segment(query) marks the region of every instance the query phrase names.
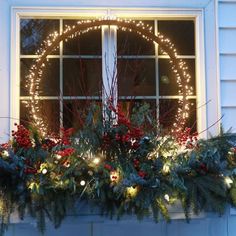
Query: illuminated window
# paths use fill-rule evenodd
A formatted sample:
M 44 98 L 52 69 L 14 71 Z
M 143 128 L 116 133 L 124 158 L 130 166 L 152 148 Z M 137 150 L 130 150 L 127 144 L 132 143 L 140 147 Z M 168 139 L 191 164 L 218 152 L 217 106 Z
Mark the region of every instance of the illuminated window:
M 39 87 L 40 93 L 40 97 L 41 111 L 47 122 L 51 130 L 56 132 L 62 127 L 80 126 L 81 112 L 91 101 L 102 102 L 102 92 L 104 83 L 111 83 L 114 78 L 107 76 L 107 64 L 113 63 L 116 71 L 118 91 L 118 99 L 122 104 L 127 113 L 135 106 L 144 103 L 150 104 L 150 108 L 154 111 L 153 115 L 158 118 L 162 126 L 167 128 L 173 123 L 178 105 L 177 104 L 179 98 L 177 85 L 174 75 L 171 70 L 168 56 L 162 53 L 158 46 L 131 32 L 125 32 L 114 29 L 92 31 L 67 42 L 61 42 L 58 49 L 51 55 L 49 55 L 49 61 L 44 71 L 44 75 Z M 21 80 L 20 101 L 20 116 L 21 122 L 26 124 L 30 121 L 29 112 L 24 104 L 30 97 L 25 86 L 25 79 L 33 62 L 38 57 L 34 55 L 42 42 L 50 32 L 58 31 L 62 33 L 66 26 L 75 24 L 77 20 L 65 19 L 24 19 L 22 18 L 20 22 L 20 76 Z M 152 26 L 154 35 L 159 32 L 167 37 L 174 43 L 180 58 L 184 59 L 187 63 L 191 77 L 191 85 L 194 89 L 194 94 L 190 97 L 191 101 L 190 117 L 187 126 L 195 130 L 197 129 L 195 74 L 195 28 L 193 20 L 171 20 L 156 19 L 143 22 Z M 106 46 L 108 41 L 109 47 Z

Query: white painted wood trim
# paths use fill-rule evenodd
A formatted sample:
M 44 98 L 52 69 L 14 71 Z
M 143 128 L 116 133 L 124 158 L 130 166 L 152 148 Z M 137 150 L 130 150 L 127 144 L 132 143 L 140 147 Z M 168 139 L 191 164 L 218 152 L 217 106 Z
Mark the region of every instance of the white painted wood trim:
M 221 94 L 220 90 L 221 86 L 220 71 L 220 55 L 219 38 L 219 19 L 218 14 L 219 10 L 219 5 L 218 0 L 214 0 L 215 10 L 215 22 L 216 22 L 215 26 L 215 30 L 216 50 L 216 62 L 217 68 L 216 66 L 217 72 L 216 70 L 217 86 L 217 94 L 218 102 L 217 100 L 218 112 L 218 118 L 220 118 L 222 117 L 221 102 Z M 221 128 L 219 123 L 217 129 L 218 129 L 217 133 L 220 133 L 220 130 Z
M 10 76 L 10 124 L 10 128 L 9 132 L 14 129 L 14 124 L 15 122 L 19 123 L 20 100 L 19 98 L 20 96 L 20 73 L 19 75 L 20 67 L 20 60 L 18 59 L 20 54 L 20 29 L 19 31 L 20 25 L 19 27 L 20 18 L 19 14 L 14 14 L 14 12 L 12 12 L 11 19 L 11 52 L 10 59 L 11 57 Z
M 206 98 L 208 103 L 207 106 L 207 127 L 212 127 L 208 131 L 208 136 L 215 135 L 219 134 L 220 128 L 221 109 L 220 104 L 220 91 L 219 58 L 218 32 L 218 25 L 216 17 L 217 17 L 218 7 L 216 0 L 211 0 L 208 5 L 204 8 L 204 12 L 205 40 L 205 56 L 206 90 Z
M 196 58 L 196 85 L 197 103 L 197 107 L 198 107 L 197 111 L 198 131 L 202 131 L 207 129 L 207 119 L 206 115 L 207 113 L 206 109 L 206 105 L 205 105 L 207 101 L 206 96 L 206 86 L 205 69 L 204 71 L 205 65 L 205 61 L 204 40 L 204 15 L 202 10 L 195 19 L 195 46 L 196 54 L 195 52 Z M 207 138 L 207 134 L 208 133 L 204 132 L 200 134 L 201 139 L 202 138 Z

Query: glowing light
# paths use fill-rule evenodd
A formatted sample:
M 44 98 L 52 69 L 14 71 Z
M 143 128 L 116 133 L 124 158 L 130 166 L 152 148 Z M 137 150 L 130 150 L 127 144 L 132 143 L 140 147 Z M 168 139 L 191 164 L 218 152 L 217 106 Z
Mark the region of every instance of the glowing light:
M 61 155 L 57 154 L 55 154 L 55 158 L 58 160 L 59 160 L 63 157 Z
M 170 198 L 168 194 L 166 194 L 165 193 L 164 198 L 168 203 L 170 200 Z
M 69 168 L 70 167 L 70 163 L 71 162 L 67 161 L 63 164 L 64 167 Z
M 111 171 L 110 176 L 110 178 L 111 182 L 118 183 L 120 179 L 120 176 L 118 171 Z
M 96 165 L 98 165 L 100 161 L 100 158 L 97 157 L 93 159 L 93 163 Z
M 4 157 L 8 157 L 9 156 L 9 152 L 6 150 L 5 149 L 2 153 L 3 158 Z
M 163 157 L 167 158 L 171 156 L 173 156 L 173 154 L 171 150 L 167 151 L 169 150 L 164 150 L 166 151 L 162 151 L 161 154 Z
M 81 180 L 80 183 L 81 186 L 85 186 L 86 182 L 85 180 Z
M 42 171 L 42 175 L 43 173 L 44 175 L 48 173 L 46 172 L 48 172 L 46 168 L 45 167 Z
M 225 177 L 225 182 L 228 188 L 230 188 L 233 183 L 233 180 L 229 177 Z
M 169 164 L 164 164 L 163 168 L 163 172 L 166 174 L 170 172 L 170 168 Z
M 35 124 L 41 131 L 43 135 L 47 134 L 47 125 L 41 116 L 39 103 L 40 95 L 39 87 L 43 73 L 43 67 L 44 69 L 48 60 L 47 57 L 51 52 L 59 47 L 59 42 L 63 40 L 67 40 L 94 30 L 100 29 L 102 25 L 113 25 L 123 31 L 132 31 L 149 41 L 159 44 L 161 51 L 167 53 L 170 57 L 169 63 L 171 64 L 171 69 L 175 75 L 178 88 L 178 95 L 183 97 L 178 102 L 180 107 L 175 117 L 176 119 L 171 130 L 173 132 L 179 132 L 184 125 L 189 115 L 190 108 L 188 99 L 186 97 L 193 94 L 193 89 L 190 85 L 191 77 L 188 72 L 188 68 L 183 60 L 178 58 L 178 55 L 174 45 L 170 40 L 159 33 L 155 36 L 152 32 L 152 27 L 145 25 L 142 21 L 136 22 L 130 19 L 120 19 L 113 16 L 106 16 L 101 19 L 93 20 L 85 20 L 79 21 L 74 25 L 65 27 L 65 30 L 60 34 L 56 32 L 51 33 L 42 44 L 40 49 L 37 51 L 38 57 L 35 64 L 30 69 L 29 75 L 27 77 L 25 87 L 28 88 L 29 94 L 31 99 L 28 100 L 26 106 L 30 108 L 30 111 Z
M 138 187 L 132 187 L 134 186 L 130 187 L 127 187 L 127 195 L 132 198 L 136 196 L 138 192 Z

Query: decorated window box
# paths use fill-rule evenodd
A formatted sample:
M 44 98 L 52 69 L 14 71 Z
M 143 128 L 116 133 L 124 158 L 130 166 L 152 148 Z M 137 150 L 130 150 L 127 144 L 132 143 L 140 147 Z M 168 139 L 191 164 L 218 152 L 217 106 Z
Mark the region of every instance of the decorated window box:
M 136 218 L 144 223 L 160 222 L 160 229 L 163 223 L 175 219 L 210 216 L 211 212 L 217 216 L 223 214 L 228 205 L 235 205 L 235 135 L 222 132 L 219 136 L 204 140 L 199 138 L 207 129 L 205 120 L 206 112 L 198 108 L 199 102 L 206 104 L 204 88 L 200 82 L 201 68 L 206 68 L 198 58 L 204 59 L 200 46 L 202 12 L 197 10 L 193 18 L 184 19 L 183 15 L 163 19 L 161 14 L 156 18 L 145 13 L 144 22 L 137 20 L 140 16 L 135 15 L 132 19 L 118 18 L 110 14 L 115 9 L 109 9 L 105 17 L 88 19 L 81 16 L 79 20 L 57 13 L 50 19 L 40 16 L 35 18 L 30 14 L 16 14 L 17 41 L 20 46 L 17 50 L 16 82 L 11 84 L 20 84 L 20 90 L 13 94 L 20 102 L 20 108 L 12 109 L 20 119 L 20 124 L 16 124 L 9 142 L 1 145 L 0 151 L 1 185 L 1 201 L 0 214 L 2 219 L 1 234 L 5 232 L 9 223 L 17 223 L 37 225 L 40 233 L 44 233 L 47 224 L 49 235 L 54 233 L 52 227 L 67 227 L 68 222 L 90 222 L 90 234 L 93 235 L 94 227 L 100 227 L 98 222 L 109 222 L 109 224 L 130 223 Z M 180 50 L 178 55 L 174 45 L 165 35 L 172 37 Z M 212 3 L 207 2 L 206 13 Z M 202 130 L 199 135 L 196 130 Z
M 161 135 L 155 127 L 143 126 L 139 122 L 143 121 L 139 111 L 130 119 L 125 116 L 120 107 L 116 108 L 110 104 L 106 111 L 107 115 L 105 120 L 102 112 L 98 113 L 98 105 L 90 106 L 84 127 L 76 132 L 71 129 L 61 131 L 61 135 L 44 136 L 37 128 L 26 129 L 23 125 L 16 125 L 16 130 L 12 132 L 13 138 L 9 143 L 1 144 L 1 204 L 2 234 L 6 229 L 12 212 L 18 209 L 20 218 L 24 218 L 25 211 L 35 218 L 40 231 L 44 232 L 47 219 L 51 221 L 55 227 L 59 227 L 66 216 L 72 214 L 80 216 L 85 213 L 91 219 L 101 219 L 98 214 L 119 219 L 127 215 L 135 215 L 140 221 L 149 217 L 156 222 L 160 220 L 170 221 L 171 217 L 176 218 L 183 218 L 173 210 L 172 205 L 181 205 L 187 221 L 193 213 L 197 215 L 203 211 L 212 211 L 222 215 L 227 205 L 235 203 L 235 186 L 234 182 L 235 162 L 236 155 L 234 146 L 235 134 L 225 134 L 206 140 L 198 140 L 196 134 L 191 134 L 189 128 L 170 135 Z M 88 206 L 95 209 L 94 213 L 88 213 Z M 82 201 L 86 202 L 85 208 L 80 209 Z M 75 213 L 71 213 L 73 209 L 77 209 Z

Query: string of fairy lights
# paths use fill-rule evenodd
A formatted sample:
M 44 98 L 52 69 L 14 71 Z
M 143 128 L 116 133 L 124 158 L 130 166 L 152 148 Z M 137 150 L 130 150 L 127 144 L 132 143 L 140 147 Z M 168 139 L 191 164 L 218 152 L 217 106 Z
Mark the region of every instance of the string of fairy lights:
M 43 72 L 48 60 L 48 55 L 59 47 L 60 42 L 64 40 L 67 41 L 71 39 L 94 30 L 100 29 L 103 25 L 116 26 L 118 30 L 129 32 L 133 32 L 139 35 L 148 41 L 151 41 L 158 44 L 161 50 L 169 56 L 170 60 L 168 60 L 175 75 L 178 88 L 178 94 L 180 98 L 178 100 L 178 107 L 177 111 L 171 132 L 179 132 L 183 129 L 187 119 L 188 119 L 190 110 L 190 102 L 188 98 L 189 96 L 193 95 L 193 88 L 190 84 L 191 77 L 188 72 L 188 68 L 185 61 L 178 58 L 177 50 L 172 42 L 159 33 L 153 34 L 151 26 L 145 24 L 141 21 L 138 22 L 131 19 L 121 19 L 113 17 L 105 17 L 100 19 L 88 20 L 79 20 L 76 25 L 66 27 L 64 31 L 60 34 L 57 32 L 51 33 L 42 44 L 41 48 L 37 52 L 38 57 L 35 62 L 31 67 L 27 76 L 25 86 L 29 93 L 30 99 L 25 102 L 27 109 L 28 107 L 34 124 L 45 136 L 48 132 L 48 128 L 40 109 L 40 83 L 43 76 Z

